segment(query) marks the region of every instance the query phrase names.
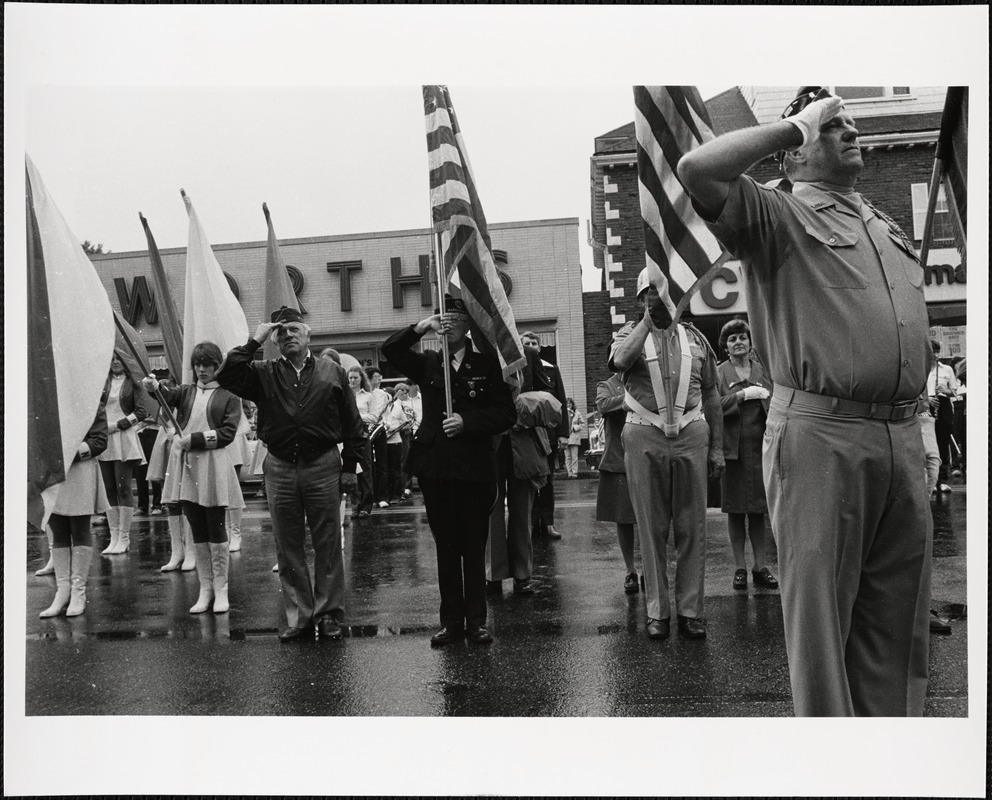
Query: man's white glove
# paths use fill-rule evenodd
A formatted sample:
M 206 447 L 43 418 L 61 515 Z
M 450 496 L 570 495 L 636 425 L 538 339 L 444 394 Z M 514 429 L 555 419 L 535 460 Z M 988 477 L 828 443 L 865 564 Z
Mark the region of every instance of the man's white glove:
M 743 399 L 744 401 L 751 400 L 763 400 L 768 398 L 771 394 L 764 387 L 758 386 L 749 386 L 742 390 Z
M 803 137 L 802 146 L 806 146 L 818 138 L 821 127 L 838 114 L 843 107 L 844 102 L 840 97 L 830 96 L 811 103 L 794 115 L 783 120 L 797 126 Z

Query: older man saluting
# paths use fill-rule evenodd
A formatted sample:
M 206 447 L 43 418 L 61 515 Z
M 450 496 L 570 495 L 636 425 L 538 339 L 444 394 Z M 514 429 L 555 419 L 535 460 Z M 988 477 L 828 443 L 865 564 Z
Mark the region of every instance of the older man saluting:
M 911 243 L 896 224 L 853 189 L 863 167 L 856 126 L 841 99 L 818 87 L 804 87 L 777 122 L 720 136 L 682 158 L 678 173 L 716 237 L 742 261 L 755 346 L 767 363 L 775 386 L 764 439 L 764 480 L 778 548 L 787 651 L 797 716 L 922 715 L 927 683 L 932 525 L 924 486 L 923 447 L 917 414 L 927 374 L 928 325 L 923 293 L 923 271 Z M 763 186 L 743 174 L 750 165 L 779 151 L 791 191 Z
M 340 494 L 354 492 L 356 463 L 367 469 L 363 454 L 363 428 L 354 397 L 342 368 L 330 359 L 315 359 L 309 349 L 310 329 L 298 311 L 284 306 L 272 313 L 270 323 L 262 322 L 246 345 L 231 350 L 216 377 L 221 386 L 257 405 L 257 433 L 268 448 L 264 471 L 266 493 L 277 551 L 278 567 L 288 625 L 279 635 L 283 642 L 313 637 L 315 624 L 321 638 L 341 638 L 344 612 L 344 569 L 340 532 Z M 273 335 L 282 358 L 256 362 L 253 354 Z M 314 552 L 314 579 L 312 583 L 305 555 L 305 529 L 309 525 Z M 337 445 L 343 441 L 344 449 L 340 454 Z
M 678 631 L 684 639 L 705 639 L 704 598 L 707 477 L 718 478 L 724 469 L 722 408 L 716 385 L 716 358 L 702 334 L 686 324 L 671 325 L 675 310 L 669 295 L 667 279 L 658 271 L 653 284 L 647 267 L 638 275 L 637 296 L 644 305 L 644 317 L 635 324 L 629 323 L 617 333 L 609 361 L 610 368 L 621 375 L 628 413 L 622 436 L 629 489 L 640 536 L 645 583 L 648 638 L 659 640 L 669 637 L 671 616 L 666 552 L 670 529 L 674 528 L 677 563 L 675 588 Z

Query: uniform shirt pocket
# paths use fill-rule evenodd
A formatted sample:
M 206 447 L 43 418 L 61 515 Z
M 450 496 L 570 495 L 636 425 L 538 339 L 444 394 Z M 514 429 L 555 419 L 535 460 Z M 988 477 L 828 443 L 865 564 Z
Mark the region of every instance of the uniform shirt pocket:
M 889 237 L 898 249 L 901 254 L 905 254 L 906 257 L 901 259 L 908 280 L 916 289 L 922 286 L 924 278 L 924 270 L 920 262 L 919 257 L 913 248 L 900 238 L 889 230 Z
M 825 288 L 864 289 L 868 286 L 868 279 L 855 263 L 859 236 L 851 231 L 805 224 L 804 228 L 809 237 L 801 246 L 810 248 L 813 256 L 810 260 L 815 266 L 814 279 Z

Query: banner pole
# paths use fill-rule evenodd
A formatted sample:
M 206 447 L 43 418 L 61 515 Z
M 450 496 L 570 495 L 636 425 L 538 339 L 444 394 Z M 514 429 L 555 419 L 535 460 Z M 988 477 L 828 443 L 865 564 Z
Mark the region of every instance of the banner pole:
M 436 267 L 435 274 L 435 283 L 437 291 L 438 307 L 443 315 L 444 311 L 444 290 L 445 282 L 444 277 L 443 258 L 441 252 L 441 235 L 435 231 L 432 236 L 432 242 L 433 256 Z M 450 357 L 447 336 L 439 334 L 444 368 L 444 381 L 446 417 L 450 418 L 453 414 L 452 393 L 452 380 L 450 372 Z
M 122 327 L 116 314 L 114 314 L 114 318 L 115 324 L 132 356 L 146 375 L 151 375 L 150 367 L 144 362 L 131 342 L 129 337 Z M 158 389 L 153 394 L 166 415 L 169 422 L 173 427 L 177 433 L 181 433 L 181 429 L 171 411 L 171 410 Z

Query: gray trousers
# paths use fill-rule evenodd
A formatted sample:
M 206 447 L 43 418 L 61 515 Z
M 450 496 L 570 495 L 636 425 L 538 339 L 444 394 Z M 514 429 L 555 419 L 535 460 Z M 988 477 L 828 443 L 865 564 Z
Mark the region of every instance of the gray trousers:
M 486 580 L 500 581 L 508 578 L 527 579 L 532 578 L 533 556 L 531 533 L 531 518 L 536 491 L 529 480 L 514 478 L 509 436 L 503 436 L 498 453 L 497 497 L 490 518 L 489 534 L 486 550 Z
M 785 636 L 796 716 L 922 716 L 927 686 L 932 535 L 932 519 L 925 487 L 924 448 L 918 417 L 897 422 L 830 416 L 773 398 L 763 441 L 763 474 L 778 554 Z
M 709 442 L 709 427 L 703 419 L 687 425 L 676 438 L 668 438 L 656 427 L 627 423 L 623 429 L 622 436 L 625 452 L 625 466 L 631 499 L 639 531 L 645 584 L 647 617 L 654 619 L 668 619 L 671 615 L 667 566 L 667 548 L 670 530 L 674 529 L 676 558 L 675 591 L 677 615 L 698 619 L 704 615 L 704 581 L 706 554 L 705 524 L 707 492 L 707 457 Z
M 342 622 L 344 615 L 345 578 L 341 542 L 339 481 L 341 462 L 337 447 L 310 462 L 296 463 L 281 460 L 269 452 L 264 467 L 266 494 L 276 547 L 278 568 L 288 626 L 304 627 L 328 615 Z M 314 553 L 314 577 L 312 582 L 305 554 L 306 526 L 309 526 Z

